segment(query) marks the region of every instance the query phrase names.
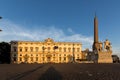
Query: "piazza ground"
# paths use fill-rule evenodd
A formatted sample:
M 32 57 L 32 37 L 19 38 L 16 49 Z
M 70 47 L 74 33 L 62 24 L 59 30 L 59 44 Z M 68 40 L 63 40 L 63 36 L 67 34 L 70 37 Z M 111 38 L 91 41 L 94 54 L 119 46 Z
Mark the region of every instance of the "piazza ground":
M 70 63 L 68 64 L 0 64 L 0 80 L 120 80 L 120 64 L 80 64 L 74 63 Z

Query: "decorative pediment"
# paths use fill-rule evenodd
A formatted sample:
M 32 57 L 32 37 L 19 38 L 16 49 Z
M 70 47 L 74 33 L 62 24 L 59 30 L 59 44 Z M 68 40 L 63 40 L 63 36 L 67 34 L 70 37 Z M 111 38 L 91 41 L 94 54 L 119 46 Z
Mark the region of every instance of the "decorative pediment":
M 54 41 L 54 40 L 50 38 L 46 38 L 48 39 L 45 39 L 45 43 L 53 43 Z

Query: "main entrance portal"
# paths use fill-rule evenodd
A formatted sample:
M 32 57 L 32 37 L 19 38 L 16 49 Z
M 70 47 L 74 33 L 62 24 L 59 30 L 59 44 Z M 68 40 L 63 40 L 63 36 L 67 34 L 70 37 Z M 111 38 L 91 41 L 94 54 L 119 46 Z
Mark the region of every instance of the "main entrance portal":
M 51 63 L 51 58 L 52 56 L 53 55 L 50 54 L 46 55 L 48 64 L 50 61 Z
M 47 62 L 51 62 L 51 57 L 47 57 Z

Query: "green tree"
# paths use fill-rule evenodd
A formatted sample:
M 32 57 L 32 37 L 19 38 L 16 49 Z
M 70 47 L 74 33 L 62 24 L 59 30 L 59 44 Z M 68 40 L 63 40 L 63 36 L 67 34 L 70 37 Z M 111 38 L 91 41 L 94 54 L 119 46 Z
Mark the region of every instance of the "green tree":
M 1 42 L 0 45 L 0 63 L 10 63 L 10 44 L 6 42 Z

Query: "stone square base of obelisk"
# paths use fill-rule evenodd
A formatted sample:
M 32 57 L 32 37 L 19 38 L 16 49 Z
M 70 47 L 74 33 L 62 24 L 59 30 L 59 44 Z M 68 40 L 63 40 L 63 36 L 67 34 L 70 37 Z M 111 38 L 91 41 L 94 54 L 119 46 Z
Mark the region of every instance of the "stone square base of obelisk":
M 102 51 L 98 52 L 98 63 L 113 63 L 112 56 L 112 51 Z

